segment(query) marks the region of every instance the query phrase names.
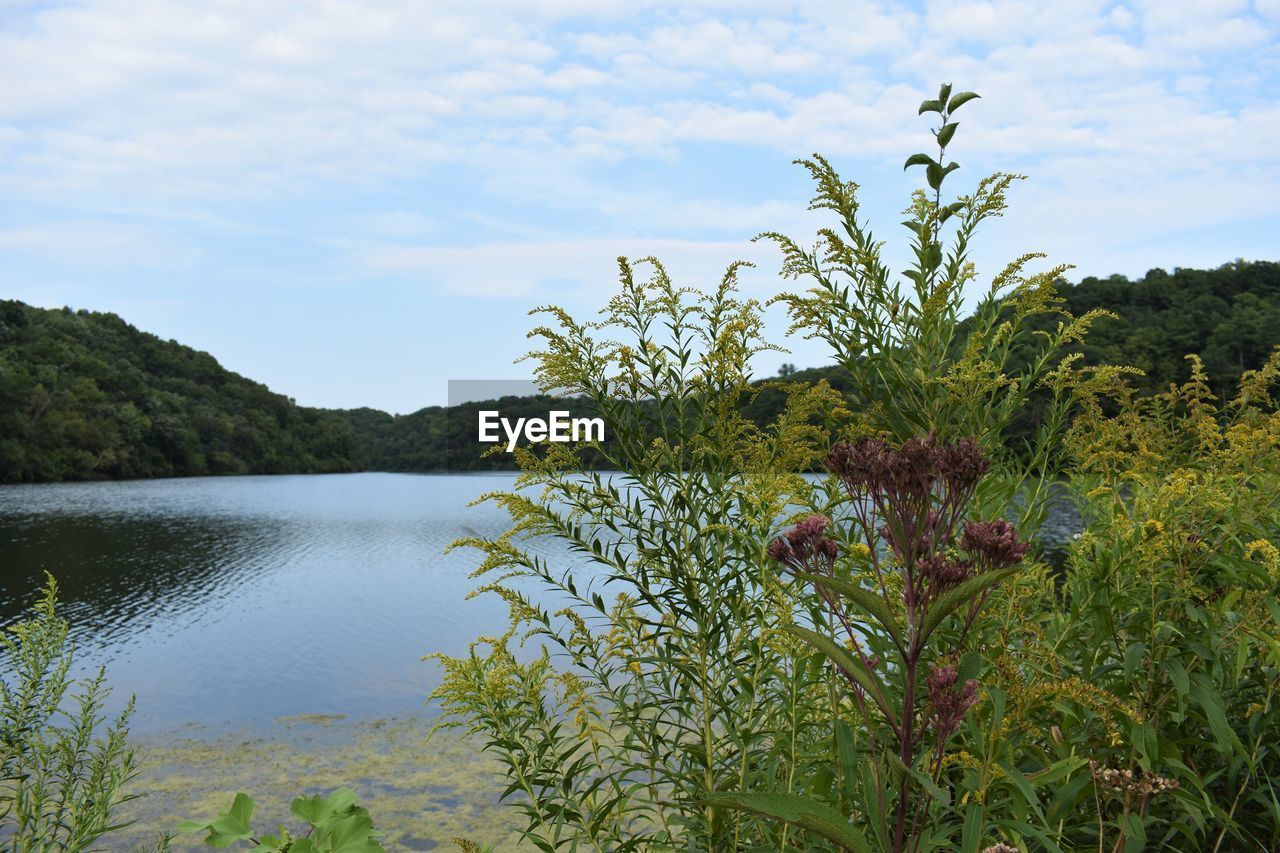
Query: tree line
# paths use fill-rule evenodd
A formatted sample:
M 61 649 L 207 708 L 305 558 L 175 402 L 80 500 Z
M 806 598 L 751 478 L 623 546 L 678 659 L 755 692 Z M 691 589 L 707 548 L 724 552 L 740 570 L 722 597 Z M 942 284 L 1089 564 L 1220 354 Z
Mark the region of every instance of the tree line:
M 290 398 L 222 367 L 211 355 L 136 329 L 115 314 L 34 307 L 12 300 L 0 302 L 0 483 L 240 474 L 316 473 L 370 470 L 416 472 L 515 468 L 510 454 L 485 455 L 476 440 L 476 412 L 482 408 L 500 410 L 505 417 L 541 417 L 564 404 L 549 397 L 510 397 L 451 408 L 432 406 L 401 416 L 370 408 L 331 410 L 300 406 Z M 1157 392 L 1188 378 L 1187 354 L 1198 354 L 1218 396 L 1229 396 L 1244 371 L 1259 368 L 1280 340 L 1280 262 L 1236 262 L 1213 269 L 1153 270 L 1135 281 L 1119 275 L 1060 284 L 1063 307 L 1078 317 L 1095 308 L 1105 308 L 1117 317 L 1098 322 L 1080 350 L 1088 364 L 1131 364 L 1146 373 L 1136 383 L 1142 391 Z M 755 422 L 765 424 L 782 409 L 784 395 L 764 380 L 744 411 Z M 839 368 L 797 369 L 787 364 L 773 381 L 812 382 L 823 379 L 848 394 Z M 592 414 L 575 403 L 574 416 Z

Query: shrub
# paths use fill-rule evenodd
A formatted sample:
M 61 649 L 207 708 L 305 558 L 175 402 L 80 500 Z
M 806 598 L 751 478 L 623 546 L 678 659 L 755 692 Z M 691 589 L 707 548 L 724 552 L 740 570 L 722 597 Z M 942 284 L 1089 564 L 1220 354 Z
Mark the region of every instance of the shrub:
M 1128 711 L 1121 730 L 1109 732 L 1097 713 L 1082 704 L 1063 704 L 1057 725 L 1067 734 L 1056 750 L 1087 756 L 1093 763 L 1092 780 L 1078 779 L 1070 790 L 1090 819 L 1082 821 L 1077 838 L 1091 846 L 1264 851 L 1280 848 L 1280 702 L 1280 517 L 1280 417 L 1272 397 L 1280 371 L 1280 351 L 1260 370 L 1244 374 L 1237 397 L 1219 406 L 1197 358 L 1189 383 L 1143 399 L 1122 392 L 1113 414 L 1094 404 L 1073 426 L 1068 446 L 1074 457 L 1073 482 L 1086 510 L 1086 529 L 1071 549 L 1061 609 L 1048 621 L 1046 641 L 1059 652 L 1059 670 L 1119 698 Z
M 514 525 L 505 536 L 456 542 L 483 552 L 481 590 L 507 600 L 513 621 L 506 635 L 482 639 L 461 659 L 437 655 L 445 676 L 434 695 L 450 724 L 474 732 L 506 764 L 507 796 L 528 818 L 526 837 L 540 849 L 773 848 L 827 843 L 765 813 L 718 808 L 722 792 L 792 795 L 790 809 L 876 817 L 877 808 L 917 816 L 920 790 L 936 797 L 923 740 L 908 731 L 877 754 L 881 778 L 857 789 L 870 767 L 865 737 L 854 748 L 849 721 L 859 694 L 828 678 L 828 657 L 811 646 L 841 616 L 806 584 L 784 583 L 768 551 L 788 517 L 820 514 L 846 529 L 857 501 L 835 476 L 813 484 L 800 475 L 823 460 L 835 440 L 935 441 L 952 448 L 961 437 L 993 464 L 991 474 L 955 495 L 949 534 L 929 545 L 929 555 L 945 557 L 968 512 L 985 519 L 1013 512 L 1022 528 L 1032 529 L 1062 458 L 1060 441 L 1071 405 L 1114 371 L 1085 375 L 1061 356 L 1099 314 L 1074 319 L 1062 312 L 1053 287 L 1060 270 L 1024 275 L 1028 254 L 996 276 L 967 334 L 960 329 L 961 290 L 975 276 L 967 248 L 980 222 L 1002 214 L 1012 174 L 989 177 L 974 194 L 943 204 L 940 186 L 955 164 L 943 163 L 955 109 L 975 96 L 946 88 L 921 110 L 940 114 L 938 159 L 916 154 L 907 164 L 924 166 L 931 193 L 917 192 L 907 213 L 916 265 L 906 272 L 910 291 L 892 283 L 871 233 L 859 222 L 856 192 L 820 157 L 804 162 L 819 187 L 813 205 L 839 216 L 811 250 L 779 234 L 766 234 L 783 248 L 785 274 L 814 280 L 808 292 L 783 296 L 796 331 L 826 339 L 855 382 L 853 407 L 826 387 L 785 386 L 789 401 L 774 423 L 759 428 L 738 414 L 750 388 L 749 358 L 763 348 L 760 305 L 735 295 L 736 264 L 711 295 L 676 287 L 656 260 L 650 281 L 637 281 L 632 264 L 621 259 L 621 287 L 598 322 L 580 323 L 558 308 L 545 308 L 557 325 L 534 330 L 544 347 L 530 354 L 544 390 L 585 395 L 604 417 L 615 444 L 603 454 L 614 475 L 583 471 L 581 447 L 550 446 L 541 457 L 525 451 L 516 489 L 487 496 L 508 509 Z M 896 687 L 899 706 L 938 711 L 955 689 L 957 710 L 973 696 L 950 680 L 946 663 L 911 641 L 909 667 L 884 661 L 883 672 L 913 679 Z M 1049 396 L 1041 428 L 1028 453 L 1009 453 L 1000 439 L 1034 392 Z M 943 627 L 943 646 L 957 650 L 966 630 L 988 641 L 993 629 L 985 623 Z M 928 513 L 921 493 L 912 516 L 903 508 L 899 523 L 918 528 Z M 938 663 L 931 707 L 921 666 Z M 1035 333 L 1029 320 L 1060 317 L 1054 332 Z M 880 728 L 890 716 L 878 705 L 862 722 Z M 862 560 L 881 547 L 873 529 L 862 541 Z M 1043 571 L 1029 571 L 1024 593 L 1047 584 Z M 576 565 L 547 550 L 548 539 L 572 554 Z M 926 827 L 927 836 L 944 844 L 951 830 Z M 863 619 L 848 631 L 856 638 L 874 626 Z M 902 625 L 928 618 L 920 604 Z M 526 639 L 542 647 L 532 654 L 518 647 Z M 859 666 L 838 668 L 858 681 Z M 915 572 L 915 550 L 901 572 Z M 924 710 L 905 715 L 925 724 Z
M 104 685 L 104 670 L 82 683 L 74 694 L 69 673 L 73 658 L 66 622 L 56 615 L 57 585 L 51 576 L 30 617 L 11 626 L 0 638 L 10 678 L 0 682 L 0 838 L 13 850 L 88 851 L 103 837 L 124 826 L 115 817 L 121 805 L 133 798 L 122 791 L 135 774 L 134 753 L 126 741 L 133 700 L 114 721 L 104 727 L 103 705 L 109 691 Z

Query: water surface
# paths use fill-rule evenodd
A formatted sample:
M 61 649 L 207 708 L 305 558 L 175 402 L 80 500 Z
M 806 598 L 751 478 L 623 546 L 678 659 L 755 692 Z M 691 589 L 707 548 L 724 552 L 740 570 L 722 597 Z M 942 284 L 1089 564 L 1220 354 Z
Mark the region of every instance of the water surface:
M 475 551 L 443 552 L 457 536 L 498 534 L 506 528 L 506 514 L 495 505 L 467 506 L 482 493 L 511 486 L 511 475 L 461 476 L 366 474 L 175 479 L 123 482 L 0 486 L 0 622 L 10 623 L 34 601 L 47 570 L 61 583 L 63 612 L 72 625 L 81 674 L 106 664 L 116 703 L 132 692 L 139 697 L 134 730 L 185 725 L 237 725 L 299 714 L 395 715 L 417 711 L 436 682 L 434 665 L 420 661 L 426 652 L 464 653 L 475 636 L 503 629 L 506 609 L 493 597 L 465 598 L 476 582 L 466 577 L 480 559 Z

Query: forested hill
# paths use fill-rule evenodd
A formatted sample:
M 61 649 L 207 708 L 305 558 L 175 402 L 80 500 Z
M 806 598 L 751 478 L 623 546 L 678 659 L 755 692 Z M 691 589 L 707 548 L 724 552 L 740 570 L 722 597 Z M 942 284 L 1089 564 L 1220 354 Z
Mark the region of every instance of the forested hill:
M 349 422 L 333 413 L 297 406 L 292 400 L 225 369 L 209 354 L 142 332 L 112 314 L 35 308 L 16 301 L 0 301 L 0 482 L 184 476 L 218 474 L 352 471 L 363 467 L 358 444 Z
M 1199 354 L 1219 396 L 1232 393 L 1243 371 L 1259 367 L 1280 340 L 1280 262 L 1235 262 L 1213 270 L 1181 269 L 1171 273 L 1155 269 L 1134 282 L 1122 276 L 1084 279 L 1078 284 L 1059 287 L 1069 312 L 1078 315 L 1097 307 L 1107 308 L 1120 318 L 1099 322 L 1087 340 L 1084 352 L 1088 363 L 1130 364 L 1148 373 L 1140 385 L 1147 390 L 1163 390 L 1172 382 L 1186 381 L 1190 373 L 1185 355 Z
M 454 411 L 432 406 L 402 417 L 367 408 L 338 411 L 308 408 L 221 367 L 212 356 L 137 330 L 112 314 L 34 308 L 16 301 L 0 301 L 0 482 L 175 476 L 244 473 L 300 473 L 363 470 L 419 471 L 485 468 L 511 463 L 506 455 L 481 460 L 474 440 L 476 403 Z M 1145 389 L 1158 389 L 1187 377 L 1186 353 L 1199 353 L 1220 394 L 1230 393 L 1242 371 L 1258 367 L 1280 340 L 1280 263 L 1238 262 L 1213 270 L 1152 271 L 1134 282 L 1119 276 L 1062 285 L 1061 292 L 1072 314 L 1103 306 L 1119 316 L 1098 324 L 1083 351 L 1089 363 L 1130 363 L 1146 370 Z M 544 415 L 552 406 L 549 398 L 508 398 L 482 407 L 499 409 L 506 416 Z M 760 421 L 769 418 L 782 403 L 777 391 L 759 396 L 748 412 Z M 827 378 L 840 387 L 836 370 L 816 368 L 789 372 L 791 380 Z

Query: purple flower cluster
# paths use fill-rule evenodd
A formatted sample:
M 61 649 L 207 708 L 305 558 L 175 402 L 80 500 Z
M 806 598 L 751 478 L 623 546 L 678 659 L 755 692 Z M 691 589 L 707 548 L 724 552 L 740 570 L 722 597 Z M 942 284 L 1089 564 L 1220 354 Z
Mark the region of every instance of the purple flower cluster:
M 795 572 L 824 573 L 830 574 L 838 553 L 837 543 L 824 533 L 830 521 L 825 517 L 817 514 L 808 517 L 772 542 L 766 550 L 767 556 Z
M 964 520 L 978 483 L 991 466 L 980 442 L 971 436 L 945 442 L 932 433 L 895 445 L 877 437 L 838 443 L 831 450 L 825 463 L 848 493 L 849 533 L 867 546 L 871 589 L 883 602 L 883 606 L 814 579 L 826 612 L 815 612 L 815 623 L 844 631 L 854 658 L 838 664 L 860 705 L 877 704 L 892 728 L 900 761 L 910 767 L 927 731 L 934 736 L 934 773 L 941 769 L 947 744 L 978 700 L 979 684 L 973 678 L 960 683 L 955 665 L 931 663 L 928 675 L 920 679 L 927 662 L 956 660 L 963 651 L 971 628 L 998 578 L 981 576 L 1020 563 L 1029 551 L 1013 524 L 1003 519 L 984 521 Z M 766 553 L 791 573 L 833 574 L 839 548 L 827 532 L 830 520 L 813 514 L 770 543 Z M 901 709 L 895 714 L 886 708 L 892 700 L 877 684 L 884 677 L 902 678 Z M 877 621 L 885 629 L 876 651 L 892 655 L 892 666 L 882 667 L 865 645 Z M 897 807 L 899 842 L 905 837 L 909 797 L 905 786 Z M 958 631 L 938 632 L 942 619 L 956 613 Z M 851 612 L 845 597 L 857 603 L 859 612 Z M 939 636 L 947 648 L 930 648 Z M 957 592 L 968 581 L 967 595 Z M 850 665 L 866 672 L 849 671 Z
M 1010 566 L 1022 561 L 1029 549 L 1029 545 L 1019 540 L 1016 528 L 1008 520 L 998 519 L 989 521 L 974 521 L 966 522 L 959 543 L 959 547 L 970 554 L 978 566 L 983 570 L 992 570 Z
M 981 445 L 976 438 L 965 437 L 940 445 L 934 432 L 926 437 L 909 439 L 896 448 L 881 438 L 862 438 L 852 443 L 840 442 L 833 447 L 826 460 L 826 467 L 839 477 L 851 494 L 864 496 L 889 495 L 926 497 L 940 480 L 949 491 L 968 492 L 989 468 L 989 462 Z
M 955 586 L 973 576 L 974 571 L 972 562 L 952 559 L 944 556 L 936 555 L 922 558 L 917 561 L 917 573 L 928 581 L 930 587 L 935 593 L 939 593 Z
M 956 684 L 958 675 L 956 667 L 949 664 L 941 667 L 931 666 L 930 672 L 926 679 L 926 687 L 932 707 L 932 714 L 929 719 L 929 725 L 933 728 L 940 743 L 944 743 L 958 728 L 968 710 L 977 703 L 978 682 L 972 678 L 960 685 Z

